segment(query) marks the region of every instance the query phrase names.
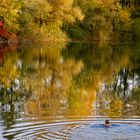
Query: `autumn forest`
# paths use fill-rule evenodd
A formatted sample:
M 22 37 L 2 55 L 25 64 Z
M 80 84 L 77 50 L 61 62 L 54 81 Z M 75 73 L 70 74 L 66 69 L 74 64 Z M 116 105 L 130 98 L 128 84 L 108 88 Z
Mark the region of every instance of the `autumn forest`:
M 35 37 L 39 40 L 87 40 L 89 41 L 98 40 L 119 39 L 117 38 L 131 39 L 138 34 L 137 29 L 139 22 L 139 6 L 140 4 L 138 0 L 78 0 L 31 0 L 33 1 L 27 0 L 0 0 L 0 9 L 1 11 L 0 16 L 0 20 L 4 22 L 6 31 L 7 30 L 10 32 L 14 33 L 23 38 L 27 39 L 32 39 Z
M 140 140 L 140 25 L 140 0 L 0 0 L 0 140 L 122 140 L 127 139 L 136 140 Z

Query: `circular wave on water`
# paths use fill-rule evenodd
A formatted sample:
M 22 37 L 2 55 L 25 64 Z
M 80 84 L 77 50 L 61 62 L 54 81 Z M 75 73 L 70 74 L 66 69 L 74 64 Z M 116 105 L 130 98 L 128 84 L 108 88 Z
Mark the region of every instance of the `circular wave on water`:
M 131 120 L 115 121 L 111 121 L 111 123 L 112 123 L 110 127 L 104 127 L 103 123 L 105 122 L 102 120 L 95 120 L 97 121 L 89 120 L 70 120 L 72 121 L 60 122 L 51 123 L 41 122 L 24 122 L 14 125 L 9 129 L 8 130 L 4 130 L 3 136 L 7 139 L 20 140 L 66 140 L 140 140 L 140 120 Z
M 134 140 L 139 140 L 140 138 L 140 125 L 136 124 L 132 124 L 120 123 L 113 124 L 109 127 L 106 127 L 102 124 L 95 124 L 97 123 L 85 126 L 84 125 L 77 129 L 73 134 L 72 139 L 79 140 L 120 140 L 124 139 L 131 140 L 129 139 Z

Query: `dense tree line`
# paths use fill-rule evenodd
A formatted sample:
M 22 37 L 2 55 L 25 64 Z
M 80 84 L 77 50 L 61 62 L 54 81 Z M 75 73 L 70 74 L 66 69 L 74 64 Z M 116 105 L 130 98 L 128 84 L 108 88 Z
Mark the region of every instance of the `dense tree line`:
M 96 39 L 100 40 L 101 39 L 108 39 L 116 36 L 112 33 L 115 31 L 115 35 L 117 34 L 125 36 L 126 32 L 132 31 L 132 24 L 133 22 L 131 16 L 131 11 L 124 7 L 123 6 L 127 1 L 111 0 L 64 0 L 31 0 L 33 1 L 27 0 L 0 0 L 0 20 L 4 22 L 6 29 L 12 32 L 18 33 L 21 37 L 32 38 L 36 37 L 40 38 L 44 40 L 49 39 L 67 39 L 69 38 L 81 40 L 86 39 L 91 40 Z M 135 5 L 140 3 L 135 0 Z

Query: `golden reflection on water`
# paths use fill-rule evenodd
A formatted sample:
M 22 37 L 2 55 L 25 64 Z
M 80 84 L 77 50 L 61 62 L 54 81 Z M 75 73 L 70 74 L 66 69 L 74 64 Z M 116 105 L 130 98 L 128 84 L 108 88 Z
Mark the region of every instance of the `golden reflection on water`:
M 102 44 L 102 46 L 98 44 L 74 43 L 66 44 L 66 42 L 62 43 L 54 42 L 49 42 L 45 44 L 37 44 L 36 46 L 32 44 L 19 47 L 16 52 L 10 52 L 5 54 L 4 64 L 0 68 L 0 80 L 1 84 L 4 84 L 4 88 L 1 92 L 1 97 L 0 99 L 1 105 L 4 111 L 9 112 L 14 110 L 13 117 L 17 111 L 20 117 L 21 113 L 25 115 L 29 115 L 40 118 L 45 116 L 49 118 L 50 117 L 62 116 L 66 118 L 88 116 L 101 116 L 116 117 L 131 116 L 135 115 L 140 116 L 140 94 L 138 86 L 140 85 L 139 78 L 139 68 L 137 62 L 139 59 L 138 54 L 134 64 L 133 59 L 135 55 L 132 50 L 131 44 Z M 15 78 L 19 80 L 20 86 L 18 87 L 15 82 Z M 13 92 L 13 97 L 12 95 L 6 93 Z M 134 65 L 137 66 L 137 72 L 135 67 Z M 132 84 L 133 88 L 129 89 Z M 7 115 L 2 112 L 5 117 Z M 18 105 L 12 105 L 17 103 Z
M 34 48 L 32 58 L 32 60 L 28 66 L 30 66 L 29 71 L 27 70 L 26 72 L 25 83 L 32 92 L 31 100 L 28 100 L 27 103 L 28 113 L 42 113 L 47 116 L 81 116 L 100 115 L 107 116 L 111 117 L 116 116 L 122 117 L 128 113 L 125 111 L 130 109 L 124 106 L 126 106 L 132 103 L 126 100 L 130 100 L 129 98 L 125 99 L 123 93 L 123 81 L 120 86 L 116 85 L 116 89 L 112 89 L 107 90 L 107 86 L 110 88 L 116 84 L 117 74 L 122 74 L 123 79 L 123 73 L 120 73 L 120 69 L 129 69 L 133 68 L 133 62 L 129 59 L 132 57 L 131 48 L 126 45 L 110 45 L 98 46 L 98 44 L 84 44 L 81 48 L 76 44 L 72 44 L 72 46 L 66 46 L 66 49 L 61 49 L 65 47 L 56 46 L 37 48 L 39 49 Z M 104 83 L 106 84 L 106 89 L 102 90 L 101 88 Z M 129 71 L 131 77 L 131 71 Z M 122 96 L 117 93 L 119 92 Z M 134 115 L 130 113 L 129 115 Z M 75 47 L 79 47 L 78 49 Z M 126 92 L 128 92 L 126 88 Z M 31 54 L 30 52 L 27 53 Z

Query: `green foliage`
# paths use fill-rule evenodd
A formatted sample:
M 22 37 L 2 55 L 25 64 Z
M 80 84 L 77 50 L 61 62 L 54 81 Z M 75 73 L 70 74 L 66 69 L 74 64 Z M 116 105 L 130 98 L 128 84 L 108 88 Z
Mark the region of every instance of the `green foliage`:
M 5 23 L 5 28 L 13 32 L 18 32 L 22 36 L 29 39 L 34 39 L 38 38 L 40 40 L 48 40 L 52 39 L 56 40 L 59 39 L 64 40 L 68 40 L 68 36 L 76 40 L 105 40 L 111 38 L 112 34 L 114 31 L 124 36 L 124 33 L 132 31 L 132 25 L 133 23 L 131 17 L 131 11 L 135 10 L 129 10 L 123 7 L 119 4 L 119 0 L 111 1 L 113 0 L 54 0 L 0 0 L 1 4 L 0 5 L 0 20 L 3 20 Z
M 84 36 L 85 39 L 94 40 L 105 40 L 111 38 L 112 33 L 116 30 L 119 34 L 123 32 L 130 31 L 132 23 L 131 16 L 130 12 L 126 9 L 123 9 L 119 3 L 119 1 L 118 0 L 114 1 L 110 0 L 103 1 L 105 0 L 75 0 L 75 5 L 78 5 L 81 9 L 85 16 L 84 20 L 79 24 L 79 22 L 74 23 L 77 25 L 70 25 L 70 28 L 65 28 L 70 36 L 70 37 L 79 39 L 79 35 L 78 37 L 76 31 L 78 31 L 80 35 L 82 33 L 85 37 Z M 73 33 L 74 31 L 75 33 L 75 34 Z
M 85 17 L 81 24 L 78 24 L 79 28 L 81 28 L 81 30 L 84 30 L 87 37 L 85 37 L 92 40 L 95 39 L 105 39 L 109 34 L 112 30 L 111 19 L 111 14 L 113 14 L 109 11 L 111 11 L 111 7 L 114 4 L 113 3 L 105 3 L 101 0 L 100 1 L 92 0 L 86 0 L 88 1 L 82 0 L 83 1 L 77 0 L 76 2 L 75 0 L 75 5 L 78 5 L 82 10 L 85 15 Z M 70 29 L 70 32 L 74 30 Z M 112 4 L 112 5 L 110 6 L 110 4 Z M 75 37 L 73 36 L 72 36 L 73 38 Z M 72 27 L 73 29 L 73 26 Z M 75 29 L 75 26 L 74 27 Z
M 137 17 L 134 21 L 133 26 L 134 35 L 136 35 L 133 37 L 137 37 L 139 40 L 140 36 L 140 25 L 139 27 L 140 23 L 140 19 L 138 18 Z
M 132 23 L 131 16 L 131 15 L 127 9 L 123 9 L 121 8 L 119 9 L 118 10 L 118 15 L 115 17 L 117 17 L 116 22 L 116 28 L 120 31 L 127 31 L 131 30 Z

